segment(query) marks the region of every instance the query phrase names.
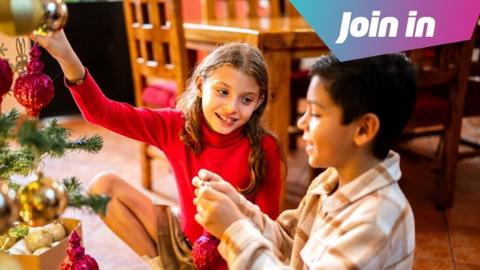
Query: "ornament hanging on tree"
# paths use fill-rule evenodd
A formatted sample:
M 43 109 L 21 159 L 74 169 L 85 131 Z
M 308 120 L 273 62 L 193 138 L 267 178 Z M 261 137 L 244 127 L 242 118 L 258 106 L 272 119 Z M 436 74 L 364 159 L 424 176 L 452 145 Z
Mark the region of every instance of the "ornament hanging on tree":
M 0 58 L 0 104 L 1 104 L 3 100 L 3 96 L 9 92 L 10 91 L 13 80 L 13 72 L 8 61 Z
M 217 249 L 218 243 L 219 245 L 219 240 L 212 235 L 205 231 L 203 233 L 194 244 L 192 248 L 192 259 L 195 266 L 197 270 L 206 270 L 210 269 L 217 270 L 227 270 L 228 268 L 225 260 L 222 258 Z
M 85 249 L 81 245 L 81 239 L 77 232 L 73 231 L 69 238 L 69 245 L 67 249 L 67 256 L 64 261 L 60 264 L 59 270 L 98 270 L 99 268 L 97 263 L 95 259 L 85 253 Z
M 68 202 L 67 193 L 64 186 L 48 178 L 43 177 L 41 173 L 39 175 L 39 179 L 30 183 L 19 190 L 18 195 L 20 207 L 20 217 L 30 226 L 42 226 L 52 221 L 60 216 L 66 207 Z
M 26 73 L 21 75 L 16 79 L 13 90 L 14 96 L 21 105 L 25 107 L 28 114 L 33 117 L 38 117 L 40 110 L 50 103 L 54 96 L 54 88 L 52 80 L 47 75 L 43 73 L 44 64 L 40 59 L 41 53 L 38 45 L 36 43 L 32 48 L 30 54 L 31 59 L 29 60 Z
M 7 183 L 0 183 L 0 234 L 6 229 L 10 227 L 17 219 L 18 217 L 19 210 L 17 202 L 15 198 L 15 194 L 14 190 L 9 187 Z

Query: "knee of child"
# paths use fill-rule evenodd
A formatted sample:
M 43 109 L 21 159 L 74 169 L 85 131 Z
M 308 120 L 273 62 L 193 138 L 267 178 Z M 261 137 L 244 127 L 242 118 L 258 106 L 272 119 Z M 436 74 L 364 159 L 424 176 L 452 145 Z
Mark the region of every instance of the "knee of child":
M 112 195 L 113 190 L 113 186 L 114 188 L 116 182 L 119 181 L 119 177 L 115 174 L 111 172 L 101 172 L 94 177 L 88 187 L 88 190 L 90 194 L 103 194 Z

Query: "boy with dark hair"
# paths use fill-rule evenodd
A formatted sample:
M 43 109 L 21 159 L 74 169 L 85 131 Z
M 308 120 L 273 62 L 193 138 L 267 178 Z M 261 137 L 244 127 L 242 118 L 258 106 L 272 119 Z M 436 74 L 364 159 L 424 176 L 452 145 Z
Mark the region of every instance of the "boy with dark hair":
M 312 68 L 312 78 L 307 95 L 308 106 L 298 125 L 304 132 L 309 164 L 314 167 L 328 167 L 328 169 L 314 179 L 297 209 L 284 211 L 274 222 L 244 198 L 229 184 L 212 172 L 201 170 L 192 182 L 197 188 L 194 202 L 197 206 L 196 220 L 210 232 L 222 241 L 218 248 L 232 269 L 411 269 L 415 244 L 414 220 L 411 208 L 397 182 L 401 176 L 398 154 L 390 150 L 394 142 L 400 135 L 409 118 L 414 106 L 416 86 L 414 69 L 404 55 L 392 54 L 345 62 L 340 62 L 333 56 L 322 57 Z

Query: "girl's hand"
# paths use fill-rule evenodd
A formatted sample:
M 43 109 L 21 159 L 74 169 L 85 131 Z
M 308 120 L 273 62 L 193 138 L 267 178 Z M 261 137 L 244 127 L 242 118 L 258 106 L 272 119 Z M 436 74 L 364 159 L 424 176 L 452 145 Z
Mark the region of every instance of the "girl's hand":
M 48 33 L 47 36 L 41 36 L 33 34 L 29 36 L 34 42 L 36 42 L 45 49 L 46 49 L 49 54 L 58 61 L 63 71 L 66 78 L 70 81 L 76 81 L 85 77 L 85 71 L 83 66 L 70 44 L 63 30 Z
M 35 42 L 36 42 L 45 49 L 47 50 L 50 55 L 58 61 L 64 61 L 71 57 L 73 50 L 70 45 L 63 30 L 60 30 L 55 32 L 49 32 L 46 36 L 36 35 L 32 33 L 29 37 Z
M 245 218 L 232 200 L 225 194 L 214 189 L 209 186 L 210 182 L 198 188 L 196 192 L 196 196 L 192 202 L 197 206 L 197 213 L 194 219 L 210 233 L 220 240 L 225 230 L 231 225 L 238 220 Z
M 229 197 L 237 206 L 237 207 L 241 208 L 242 195 L 228 182 L 222 179 L 219 175 L 205 169 L 201 169 L 198 173 L 198 176 L 193 178 L 192 183 L 197 189 L 206 183 L 212 188 L 217 191 L 223 193 Z

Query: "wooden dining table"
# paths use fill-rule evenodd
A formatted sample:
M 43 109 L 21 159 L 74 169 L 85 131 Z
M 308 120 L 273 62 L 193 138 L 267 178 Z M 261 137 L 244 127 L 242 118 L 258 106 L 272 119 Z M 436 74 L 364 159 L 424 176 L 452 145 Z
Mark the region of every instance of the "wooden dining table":
M 244 42 L 254 45 L 262 51 L 267 64 L 269 75 L 269 100 L 264 116 L 264 120 L 270 130 L 278 136 L 286 154 L 288 143 L 288 130 L 290 123 L 291 94 L 290 81 L 292 62 L 295 59 L 318 56 L 324 53 L 328 53 L 328 49 L 313 30 L 302 17 L 283 17 L 271 18 L 263 17 L 261 18 L 245 18 L 190 21 L 184 22 L 184 31 L 187 49 L 210 51 L 219 45 L 230 42 Z

